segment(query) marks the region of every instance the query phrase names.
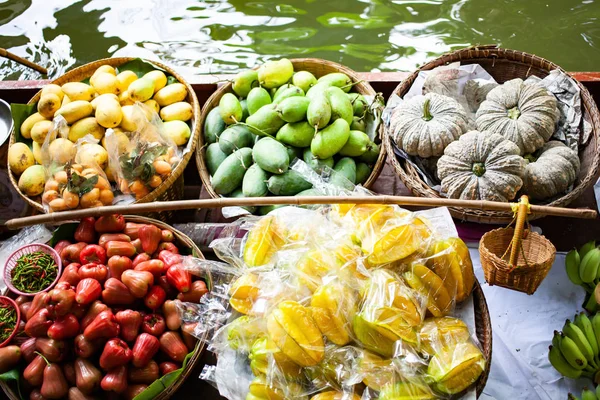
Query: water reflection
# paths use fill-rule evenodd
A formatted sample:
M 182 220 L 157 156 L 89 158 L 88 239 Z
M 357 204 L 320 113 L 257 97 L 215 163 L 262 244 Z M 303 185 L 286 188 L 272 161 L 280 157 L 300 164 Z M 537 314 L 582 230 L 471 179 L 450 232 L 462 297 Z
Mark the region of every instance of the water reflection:
M 0 46 L 48 67 L 54 77 L 62 74 L 68 68 L 108 56 L 137 56 L 158 59 L 177 67 L 185 75 L 228 72 L 249 67 L 273 57 L 318 57 L 340 62 L 360 71 L 412 70 L 437 55 L 453 49 L 474 44 L 499 43 L 505 47 L 521 49 L 550 59 L 571 70 L 597 70 L 600 63 L 600 1 L 529 0 L 520 2 L 512 0 L 359 0 L 333 1 L 324 0 L 226 1 L 161 0 L 141 1 L 95 0 L 74 1 L 68 0 L 0 0 Z M 40 75 L 5 60 L 0 60 L 0 79 L 35 79 Z

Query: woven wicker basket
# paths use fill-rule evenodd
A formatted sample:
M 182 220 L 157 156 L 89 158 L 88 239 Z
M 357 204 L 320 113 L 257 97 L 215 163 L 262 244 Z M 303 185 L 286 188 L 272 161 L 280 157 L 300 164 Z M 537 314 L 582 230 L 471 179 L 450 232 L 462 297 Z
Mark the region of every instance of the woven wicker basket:
M 200 359 L 204 351 L 208 332 L 205 336 L 199 339 L 194 350 L 194 354 L 189 360 L 185 368 L 179 377 L 163 390 L 154 400 L 165 400 L 172 397 L 187 378 L 189 378 Z M 174 233 L 175 241 L 181 246 L 189 248 L 194 256 L 198 258 L 204 258 L 203 254 L 194 242 L 188 237 L 181 232 L 162 222 L 154 219 L 140 216 L 125 216 L 126 221 L 131 222 L 153 224 L 163 229 L 169 229 Z M 11 400 L 20 400 L 19 394 L 10 386 L 4 381 L 0 379 L 0 386 L 6 395 Z M 212 277 L 209 270 L 205 278 L 208 289 L 212 289 Z M 13 293 L 10 297 L 15 296 Z
M 563 70 L 558 65 L 537 56 L 518 51 L 499 48 L 495 46 L 479 46 L 460 50 L 442 56 L 426 64 L 412 74 L 398 85 L 393 93 L 401 97 L 407 93 L 420 71 L 429 70 L 454 62 L 459 62 L 463 64 L 479 64 L 500 83 L 516 78 L 525 79 L 532 75 L 544 78 L 551 70 L 558 69 Z M 595 178 L 600 170 L 600 113 L 590 93 L 581 83 L 577 82 L 581 95 L 583 107 L 583 118 L 591 124 L 593 131 L 589 142 L 579 153 L 581 164 L 580 172 L 572 191 L 546 205 L 564 207 L 580 196 L 588 188 L 595 183 Z M 387 131 L 383 139 L 384 145 L 394 168 L 401 179 L 414 195 L 420 197 L 441 197 L 439 193 L 427 185 L 421 178 L 413 166 L 406 162 L 395 157 L 391 135 Z M 504 224 L 509 223 L 513 217 L 511 213 L 468 209 L 454 207 L 450 209 L 451 214 L 456 218 L 473 222 Z M 540 218 L 542 216 L 531 215 L 530 219 Z
M 496 285 L 526 293 L 530 295 L 534 293 L 548 273 L 555 259 L 556 249 L 550 241 L 540 234 L 527 230 L 524 226 L 527 219 L 528 203 L 527 196 L 523 196 L 519 204 L 519 209 L 516 219 L 515 228 L 501 228 L 487 232 L 482 238 L 479 246 L 480 258 L 486 281 L 491 285 Z
M 335 72 L 341 72 L 349 76 L 353 82 L 359 82 L 354 85 L 354 90 L 361 94 L 375 97 L 377 94 L 368 82 L 361 81 L 356 72 L 340 64 L 322 59 L 306 58 L 302 59 L 291 59 L 295 71 L 304 70 L 310 72 L 318 78 L 324 75 Z M 200 177 L 204 186 L 211 197 L 216 198 L 220 197 L 214 190 L 211 185 L 210 175 L 206 166 L 205 157 L 205 145 L 203 134 L 199 134 L 198 145 L 196 149 L 196 161 Z M 226 93 L 233 93 L 231 81 L 215 91 L 203 106 L 200 121 L 200 128 L 203 129 L 205 120 L 208 114 L 213 108 L 217 107 L 222 96 Z M 378 159 L 374 166 L 370 176 L 363 186 L 369 188 L 373 185 L 385 165 L 385 152 L 383 146 L 381 146 L 381 151 Z M 383 132 L 383 123 L 378 130 L 379 135 L 375 142 L 380 143 Z
M 492 362 L 492 326 L 487 303 L 482 289 L 478 281 L 476 279 L 473 291 L 473 300 L 475 311 L 475 315 L 476 335 L 486 360 L 486 365 L 485 369 L 476 382 L 476 389 L 477 397 L 480 397 L 487 382 Z
M 183 198 L 183 173 L 195 149 L 200 131 L 200 109 L 198 100 L 194 91 L 190 84 L 185 81 L 182 76 L 172 69 L 156 61 L 145 60 L 173 76 L 186 87 L 188 94 L 185 100 L 191 104 L 193 109 L 191 135 L 182 158 L 177 166 L 163 183 L 137 202 L 143 203 L 157 200 L 162 201 L 178 200 Z M 69 82 L 83 81 L 88 78 L 102 65 L 109 65 L 117 67 L 135 59 L 127 57 L 101 59 L 74 69 L 52 82 L 59 85 Z M 45 212 L 40 197 L 31 198 L 22 193 L 18 187 L 17 180 L 8 167 L 9 179 L 17 192 L 33 207 L 41 212 Z M 169 211 L 151 216 L 167 221 L 172 216 Z M 36 104 L 42 95 L 40 90 L 27 104 Z M 11 133 L 9 145 L 12 146 L 15 141 L 15 134 L 14 129 Z

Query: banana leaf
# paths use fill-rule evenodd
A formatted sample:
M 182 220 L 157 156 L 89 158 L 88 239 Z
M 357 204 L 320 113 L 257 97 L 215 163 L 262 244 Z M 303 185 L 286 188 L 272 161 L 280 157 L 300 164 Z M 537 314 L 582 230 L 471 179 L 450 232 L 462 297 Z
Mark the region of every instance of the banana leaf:
M 32 140 L 21 137 L 20 129 L 22 124 L 30 115 L 34 114 L 37 110 L 37 105 L 35 104 L 29 105 L 25 104 L 11 103 L 11 112 L 14 123 L 15 141 L 18 142 L 22 142 L 26 144 L 31 148 L 32 146 Z
M 134 400 L 150 400 L 154 398 L 170 385 L 177 379 L 178 379 L 183 371 L 186 367 L 188 362 L 191 358 L 194 352 L 192 351 L 185 358 L 181 368 L 177 370 L 173 371 L 166 375 L 158 379 L 150 385 L 149 385 L 147 389 L 134 398 Z
M 164 71 L 168 78 L 170 76 L 164 69 L 160 68 L 149 62 L 141 59 L 137 58 L 130 61 L 118 67 L 117 68 L 118 72 L 122 72 L 126 70 L 133 71 L 139 77 L 141 77 L 147 73 L 155 70 L 159 70 Z
M 67 240 L 72 241 L 74 238 L 74 234 L 76 229 L 78 225 L 77 223 L 67 223 L 61 225 L 55 229 L 49 244 L 53 248 L 59 241 L 63 240 Z
M 19 370 L 20 369 L 16 368 L 0 375 L 0 380 L 1 380 L 6 383 L 10 386 L 13 387 L 16 385 L 20 400 L 24 400 L 20 390 L 20 375 Z

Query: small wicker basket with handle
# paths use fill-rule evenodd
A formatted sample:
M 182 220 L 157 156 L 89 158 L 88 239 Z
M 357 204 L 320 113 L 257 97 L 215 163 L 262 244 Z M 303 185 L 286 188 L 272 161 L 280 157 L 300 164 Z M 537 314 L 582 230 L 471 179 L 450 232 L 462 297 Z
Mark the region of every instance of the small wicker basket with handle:
M 531 295 L 535 292 L 548 273 L 555 259 L 556 251 L 554 245 L 542 235 L 525 228 L 529 211 L 529 201 L 527 196 L 522 196 L 519 203 L 515 203 L 516 214 L 515 227 L 500 228 L 487 232 L 482 238 L 479 246 L 480 258 L 486 281 L 491 285 L 496 285 L 523 292 Z

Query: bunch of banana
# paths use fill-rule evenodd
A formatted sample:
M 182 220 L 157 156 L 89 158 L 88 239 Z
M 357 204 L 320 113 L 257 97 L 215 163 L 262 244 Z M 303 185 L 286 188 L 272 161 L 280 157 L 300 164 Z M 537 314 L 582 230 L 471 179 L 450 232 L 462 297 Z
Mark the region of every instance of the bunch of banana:
M 569 378 L 576 379 L 582 377 L 586 377 L 596 380 L 600 369 L 600 313 L 595 315 L 591 319 L 583 312 L 575 316 L 574 321 L 566 320 L 562 332 L 555 331 L 549 351 L 549 360 L 555 369 L 564 376 Z
M 596 289 L 600 281 L 600 248 L 596 247 L 596 241 L 590 241 L 582 246 L 579 250 L 575 249 L 571 250 L 567 255 L 565 261 L 566 272 L 571 282 L 584 288 L 588 294 L 583 307 L 590 312 L 595 312 L 600 302 L 600 288 Z
M 584 388 L 582 392 L 581 397 L 576 396 L 571 393 L 568 394 L 568 400 L 599 400 L 600 398 L 600 386 L 597 386 L 595 391 L 590 390 L 589 388 L 585 387 Z

